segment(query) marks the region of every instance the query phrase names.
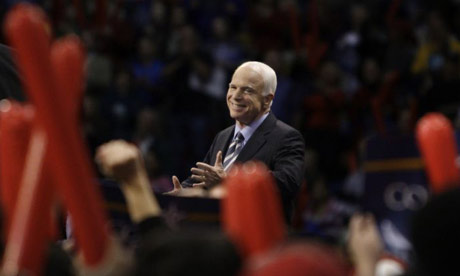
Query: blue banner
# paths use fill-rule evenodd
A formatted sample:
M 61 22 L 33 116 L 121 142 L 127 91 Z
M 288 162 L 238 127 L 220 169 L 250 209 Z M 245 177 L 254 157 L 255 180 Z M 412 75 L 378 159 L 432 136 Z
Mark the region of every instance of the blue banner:
M 429 188 L 424 168 L 424 164 L 417 147 L 415 137 L 411 135 L 399 135 L 391 136 L 372 136 L 367 142 L 364 166 L 365 176 L 365 186 L 362 204 L 364 211 L 374 213 L 387 251 L 395 256 L 408 262 L 412 251 L 412 247 L 409 239 L 410 219 L 414 212 L 424 206 L 429 197 Z

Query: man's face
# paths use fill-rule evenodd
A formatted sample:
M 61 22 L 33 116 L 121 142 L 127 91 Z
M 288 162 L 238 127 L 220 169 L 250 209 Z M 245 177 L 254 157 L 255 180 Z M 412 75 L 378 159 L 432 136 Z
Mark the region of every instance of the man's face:
M 264 84 L 262 75 L 261 75 L 249 67 L 245 66 L 236 70 L 229 85 L 229 88 L 227 94 L 227 104 L 230 112 L 230 116 L 244 126 L 249 124 L 264 114 L 268 110 L 270 101 L 274 96 L 270 94 L 264 97 L 263 94 Z

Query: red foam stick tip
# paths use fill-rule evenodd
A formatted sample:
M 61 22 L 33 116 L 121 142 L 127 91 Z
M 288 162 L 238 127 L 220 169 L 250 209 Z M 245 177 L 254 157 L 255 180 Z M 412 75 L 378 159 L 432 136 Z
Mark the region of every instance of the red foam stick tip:
M 63 106 L 71 110 L 69 113 L 72 117 L 72 121 L 76 119 L 80 107 L 83 94 L 84 73 L 85 53 L 83 45 L 78 37 L 74 35 L 70 35 L 54 42 L 51 49 L 51 61 L 54 71 L 55 79 L 59 90 L 58 93 L 62 93 Z
M 242 251 L 243 255 L 248 256 L 252 256 L 269 250 L 283 240 L 285 232 L 283 215 L 279 195 L 274 182 L 273 178 L 266 168 L 262 163 L 249 162 L 241 166 L 235 166 L 223 184 L 227 189 L 227 197 L 222 201 L 223 219 L 224 228 Z
M 437 113 L 429 113 L 419 120 L 417 124 L 416 133 L 417 142 L 426 166 L 427 172 L 433 192 L 437 193 L 458 184 L 460 178 L 460 174 L 456 164 L 457 152 L 457 146 L 453 128 L 449 120 L 441 114 Z
M 52 79 L 49 60 L 50 32 L 45 14 L 41 9 L 33 5 L 25 3 L 20 3 L 7 13 L 4 23 L 5 34 L 12 46 L 16 50 L 15 55 L 17 59 L 18 67 L 22 74 L 25 81 L 24 83 L 27 93 L 35 104 L 42 98 L 41 95 L 50 93 L 47 89 L 52 83 Z M 49 84 L 47 86 L 41 85 L 43 83 Z
M 12 8 L 8 13 L 5 20 L 4 25 L 4 29 L 5 33 L 12 33 L 20 30 L 21 31 L 31 32 L 30 26 L 33 26 L 41 30 L 36 35 L 44 35 L 45 41 L 50 43 L 51 39 L 51 30 L 50 23 L 46 15 L 43 10 L 36 6 L 32 4 L 26 3 L 19 3 Z M 35 36 L 29 36 L 29 37 L 19 34 L 15 35 L 26 41 L 33 43 Z

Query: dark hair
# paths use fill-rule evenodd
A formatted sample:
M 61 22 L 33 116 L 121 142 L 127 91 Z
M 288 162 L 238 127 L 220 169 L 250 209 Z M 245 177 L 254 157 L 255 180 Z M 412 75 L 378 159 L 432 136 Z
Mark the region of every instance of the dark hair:
M 165 276 L 194 275 L 207 276 L 215 275 L 226 276 L 235 275 L 240 270 L 241 260 L 239 255 L 234 245 L 221 233 L 211 232 L 207 233 L 203 233 L 164 231 L 153 231 L 143 241 L 138 250 L 136 269 L 135 276 Z

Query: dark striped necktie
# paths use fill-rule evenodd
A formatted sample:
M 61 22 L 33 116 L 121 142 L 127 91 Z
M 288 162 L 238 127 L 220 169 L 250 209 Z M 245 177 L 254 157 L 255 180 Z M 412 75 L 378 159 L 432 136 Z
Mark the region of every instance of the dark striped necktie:
M 223 164 L 224 170 L 227 172 L 231 165 L 236 159 L 241 150 L 243 145 L 244 137 L 241 133 L 242 132 L 238 132 L 237 134 L 230 145 L 225 157 Z

